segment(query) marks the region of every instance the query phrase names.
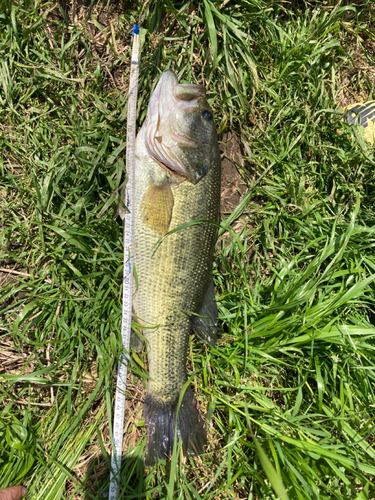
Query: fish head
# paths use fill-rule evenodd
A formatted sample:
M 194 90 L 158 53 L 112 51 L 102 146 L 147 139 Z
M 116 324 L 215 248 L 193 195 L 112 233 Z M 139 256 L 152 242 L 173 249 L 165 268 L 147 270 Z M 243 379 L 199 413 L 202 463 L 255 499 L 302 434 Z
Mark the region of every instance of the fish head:
M 194 184 L 199 181 L 220 158 L 216 130 L 212 111 L 206 100 L 206 91 L 203 86 L 194 84 L 179 84 L 176 75 L 171 71 L 166 71 L 162 75 L 150 100 L 145 124 L 146 130 L 145 134 L 147 151 L 151 157 L 155 160 L 173 176 L 187 179 Z

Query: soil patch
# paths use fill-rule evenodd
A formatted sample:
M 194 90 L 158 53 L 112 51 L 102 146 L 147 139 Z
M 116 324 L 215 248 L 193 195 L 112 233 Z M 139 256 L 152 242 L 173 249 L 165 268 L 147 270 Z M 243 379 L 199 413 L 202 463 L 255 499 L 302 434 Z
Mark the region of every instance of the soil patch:
M 375 40 L 367 39 L 360 42 L 353 39 L 353 43 L 351 46 L 351 55 L 353 60 L 353 64 L 347 70 L 342 72 L 341 81 L 341 89 L 339 93 L 339 104 L 341 108 L 345 108 L 349 105 L 358 102 L 364 101 L 375 97 L 371 94 L 375 86 Z
M 240 140 L 235 132 L 230 131 L 223 134 L 222 140 L 219 146 L 224 155 L 221 164 L 222 169 L 221 188 L 221 199 L 220 210 L 222 214 L 231 213 L 238 205 L 248 189 L 236 165 L 244 168 L 244 163 Z

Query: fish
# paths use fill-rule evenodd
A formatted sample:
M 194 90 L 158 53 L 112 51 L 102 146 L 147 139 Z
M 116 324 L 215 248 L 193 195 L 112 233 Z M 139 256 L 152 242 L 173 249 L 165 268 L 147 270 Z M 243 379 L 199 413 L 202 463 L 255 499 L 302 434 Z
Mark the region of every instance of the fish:
M 175 74 L 170 70 L 163 72 L 150 99 L 145 120 L 136 138 L 135 150 L 134 247 L 135 291 L 133 297 L 133 314 L 146 340 L 149 373 L 144 404 L 144 416 L 147 432 L 146 465 L 152 465 L 160 459 L 168 459 L 172 455 L 175 438 L 182 441 L 184 455 L 203 454 L 206 441 L 206 431 L 191 387 L 187 384 L 188 378 L 186 364 L 189 336 L 192 330 L 213 346 L 219 331 L 212 273 L 212 266 L 219 219 L 221 169 L 220 154 L 213 112 L 207 101 L 205 87 L 195 84 L 179 83 Z M 131 346 L 139 350 L 139 337 L 132 335 Z

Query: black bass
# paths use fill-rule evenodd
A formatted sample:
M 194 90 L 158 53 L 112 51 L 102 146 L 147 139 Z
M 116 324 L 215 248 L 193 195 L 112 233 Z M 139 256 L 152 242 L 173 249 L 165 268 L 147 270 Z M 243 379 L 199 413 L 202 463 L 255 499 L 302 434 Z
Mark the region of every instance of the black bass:
M 187 380 L 186 359 L 189 335 L 192 329 L 212 344 L 217 332 L 217 314 L 212 281 L 212 263 L 219 216 L 220 192 L 220 155 L 212 111 L 207 103 L 205 87 L 193 84 L 179 84 L 173 71 L 166 71 L 162 75 L 150 100 L 146 118 L 136 140 L 135 205 L 135 234 L 134 257 L 137 286 L 132 302 L 136 321 L 143 326 L 143 334 L 148 342 L 149 379 L 144 406 L 144 414 L 147 431 L 147 447 L 146 464 L 153 464 L 160 458 L 164 459 L 172 454 L 175 434 L 175 426 L 177 422 L 177 438 L 182 440 L 184 454 L 202 454 L 206 439 L 205 428 L 196 405 L 192 389 L 188 386 L 178 409 L 179 396 Z M 168 232 L 186 223 L 199 220 L 210 221 L 190 225 L 162 238 Z

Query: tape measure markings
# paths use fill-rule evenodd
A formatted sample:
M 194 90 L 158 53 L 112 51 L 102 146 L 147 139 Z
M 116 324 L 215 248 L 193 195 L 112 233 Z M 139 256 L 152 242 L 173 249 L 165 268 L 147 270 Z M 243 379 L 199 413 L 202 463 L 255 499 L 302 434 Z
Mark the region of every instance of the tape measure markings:
M 124 420 L 125 411 L 127 368 L 128 363 L 127 354 L 129 352 L 132 314 L 133 272 L 133 251 L 132 247 L 134 239 L 134 196 L 135 184 L 134 180 L 135 160 L 135 139 L 138 84 L 139 72 L 139 27 L 135 24 L 132 32 L 133 38 L 128 103 L 127 125 L 126 170 L 128 177 L 126 188 L 125 204 L 128 210 L 125 215 L 124 222 L 124 259 L 123 282 L 122 322 L 121 329 L 123 352 L 119 359 L 113 426 L 113 446 L 111 458 L 111 472 L 110 479 L 109 500 L 117 500 L 119 496 Z

